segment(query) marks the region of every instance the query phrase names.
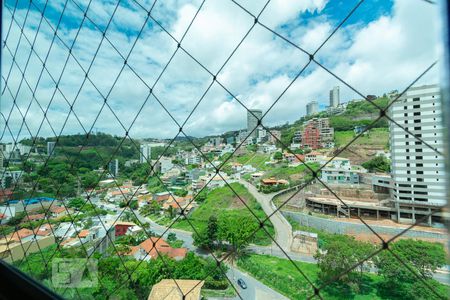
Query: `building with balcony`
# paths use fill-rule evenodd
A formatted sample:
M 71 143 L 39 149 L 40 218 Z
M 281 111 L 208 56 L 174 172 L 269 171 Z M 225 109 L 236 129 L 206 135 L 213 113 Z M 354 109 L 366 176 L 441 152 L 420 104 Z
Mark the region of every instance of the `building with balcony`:
M 304 128 L 303 132 L 301 136 L 302 140 L 302 147 L 307 148 L 313 149 L 326 148 L 330 148 L 334 146 L 334 129 L 329 126 L 329 118 L 313 118 L 307 122 Z
M 438 209 L 446 204 L 446 192 L 447 188 L 445 180 L 444 157 L 437 152 L 443 153 L 444 149 L 440 89 L 436 84 L 411 88 L 390 107 L 389 113 L 392 119 L 409 131 L 409 133 L 392 122 L 390 123 L 391 171 L 393 187 L 392 194 L 392 200 L 397 210 L 397 220 L 403 222 L 413 222 L 427 215 L 434 209 Z M 426 222 L 431 225 L 433 221 L 431 215 Z

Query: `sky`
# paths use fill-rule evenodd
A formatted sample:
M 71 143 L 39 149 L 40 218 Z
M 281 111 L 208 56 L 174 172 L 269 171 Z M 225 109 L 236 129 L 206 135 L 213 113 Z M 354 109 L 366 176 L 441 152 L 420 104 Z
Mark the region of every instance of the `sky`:
M 8 126 L 1 139 L 5 141 L 35 136 L 83 133 L 91 129 L 122 136 L 127 132 L 133 138 L 174 138 L 181 125 L 186 135 L 198 137 L 246 128 L 246 108 L 262 109 L 265 115 L 262 123 L 272 126 L 295 121 L 305 114 L 307 103 L 316 99 L 324 109 L 328 104 L 329 90 L 334 86 L 340 86 L 342 103 L 369 94 L 381 95 L 392 90 L 403 90 L 427 68 L 442 57 L 441 18 L 438 5 L 432 5 L 422 0 L 365 0 L 331 37 L 327 39 L 359 1 L 352 0 L 274 0 L 270 1 L 218 0 L 195 1 L 173 0 L 156 1 L 150 0 L 123 1 L 107 0 L 67 0 L 35 1 L 7 0 L 5 4 L 2 39 L 6 39 L 6 47 L 2 49 L 1 112 L 3 116 L 2 131 L 7 118 Z M 416 85 L 439 83 L 439 62 Z M 313 57 L 330 72 L 313 62 L 309 63 L 309 53 L 314 53 L 325 40 L 326 42 Z M 256 24 L 253 16 L 260 15 Z M 151 8 L 151 19 L 147 13 Z

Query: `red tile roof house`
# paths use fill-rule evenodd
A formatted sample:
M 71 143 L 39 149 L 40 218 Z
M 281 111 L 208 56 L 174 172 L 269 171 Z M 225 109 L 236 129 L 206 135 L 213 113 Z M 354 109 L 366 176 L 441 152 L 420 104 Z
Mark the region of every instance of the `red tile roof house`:
M 45 214 L 43 213 L 41 214 L 34 214 L 26 215 L 22 220 L 22 222 L 26 222 L 35 221 L 43 220 L 45 218 Z
M 32 240 L 34 236 L 34 232 L 32 230 L 24 228 L 23 228 L 19 230 L 10 235 L 8 239 L 18 242 L 22 242 L 23 243 L 27 241 Z
M 155 200 L 159 203 L 160 203 L 169 199 L 171 195 L 169 192 L 160 192 L 162 193 L 157 193 L 153 195 L 153 200 Z
M 126 234 L 128 229 L 136 225 L 135 223 L 129 222 L 117 221 L 115 224 L 115 236 L 121 236 Z
M 53 226 L 47 223 L 42 225 L 38 228 L 33 229 L 34 232 L 36 236 L 46 236 L 52 234 L 53 234 L 52 227 Z
M 38 228 L 36 228 L 32 230 L 25 228 L 23 228 L 11 234 L 8 238 L 10 240 L 23 243 L 32 240 L 33 238 L 38 239 L 49 235 L 52 233 L 50 224 L 44 224 Z
M 51 214 L 53 218 L 60 218 L 67 215 L 68 213 L 72 213 L 71 209 L 70 211 L 70 208 L 68 212 L 65 207 L 61 206 L 52 206 L 50 209 Z
M 134 257 L 138 260 L 147 260 L 156 259 L 160 255 L 166 255 L 171 258 L 176 260 L 180 260 L 184 259 L 188 251 L 188 248 L 173 248 L 166 242 L 162 238 L 152 237 L 142 242 L 142 243 L 137 246 L 133 246 L 128 254 L 129 255 Z M 154 242 L 156 244 L 154 247 Z

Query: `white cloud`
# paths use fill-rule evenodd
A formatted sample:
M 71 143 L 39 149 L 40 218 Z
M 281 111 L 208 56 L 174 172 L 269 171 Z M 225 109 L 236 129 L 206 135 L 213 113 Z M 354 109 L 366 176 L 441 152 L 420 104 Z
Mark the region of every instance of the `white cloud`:
M 383 15 L 368 24 L 361 20 L 343 26 L 325 45 L 316 56 L 324 65 L 364 94 L 381 94 L 392 89 L 402 89 L 435 60 L 440 57 L 439 14 L 437 7 L 418 1 L 396 0 L 391 15 Z M 257 24 L 220 73 L 217 79 L 246 106 L 267 110 L 308 61 L 309 57 Z M 212 72 L 216 73 L 253 24 L 253 18 L 230 1 L 206 1 L 182 43 L 183 47 Z M 327 1 L 279 1 L 271 1 L 259 20 L 290 39 L 312 53 L 332 31 L 337 21 L 322 13 Z M 154 89 L 155 94 L 180 124 L 184 121 L 213 78 L 180 49 Z M 350 100 L 357 95 L 315 64 L 311 64 L 276 104 L 266 118 L 268 124 L 278 124 L 298 119 L 305 112 L 305 104 L 312 99 L 327 103 L 329 89 L 336 84 L 341 85 L 342 100 Z M 245 109 L 215 82 L 185 126 L 187 134 L 201 136 L 245 127 Z M 152 86 L 176 48 L 176 42 L 150 20 L 127 62 L 148 85 Z M 84 73 L 76 61 L 70 57 L 59 87 L 70 103 L 77 98 L 74 110 L 86 128 L 90 128 L 104 100 L 88 80 L 77 97 L 77 93 L 84 79 Z M 110 94 L 108 103 L 126 127 L 130 125 L 148 94 L 148 87 L 126 66 Z M 132 2 L 120 6 L 107 33 L 108 38 L 123 56 L 127 55 L 146 16 L 143 10 Z M 153 97 L 150 98 L 129 133 L 134 137 L 173 137 L 179 129 Z M 182 38 L 201 2 L 172 0 L 157 3 L 153 10 L 154 15 L 177 40 Z M 90 78 L 101 93 L 106 96 L 123 64 L 123 59 L 105 39 L 90 71 Z M 52 98 L 55 88 L 50 76 L 44 70 L 35 95 L 44 108 L 52 101 L 47 115 L 56 131 L 61 130 L 70 109 L 59 91 Z M 86 19 L 72 53 L 86 71 L 101 40 L 101 34 Z M 68 4 L 59 34 L 66 45 L 71 45 L 83 16 L 74 4 Z M 56 81 L 59 77 L 69 52 L 57 38 L 53 44 L 46 66 Z M 116 1 L 94 1 L 87 14 L 102 28 L 106 27 Z M 106 106 L 95 126 L 100 130 L 120 135 L 125 132 Z M 51 44 L 53 33 L 44 20 L 37 38 L 35 50 L 43 61 Z M 26 71 L 26 77 L 33 91 L 43 67 L 33 53 Z M 32 133 L 36 133 L 43 118 L 42 110 L 33 102 L 26 119 Z M 31 9 L 24 33 L 32 42 L 41 15 Z M 22 83 L 17 102 L 22 112 L 26 112 L 32 94 L 27 85 Z M 30 47 L 22 37 L 16 58 L 21 69 L 25 67 Z M 7 84 L 15 95 L 22 78 L 14 65 Z M 237 1 L 253 14 L 258 15 L 266 1 Z M 52 17 L 46 15 L 54 28 L 64 1 L 51 1 Z M 14 22 L 8 40 L 8 47 L 14 52 L 20 35 L 19 29 Z M 21 116 L 14 108 L 9 124 L 15 135 L 20 130 Z M 64 133 L 83 132 L 74 116 L 70 115 Z M 2 113 L 7 116 L 12 105 L 11 97 L 7 91 L 2 98 Z M 8 52 L 4 49 L 2 75 L 6 77 L 12 60 Z M 21 8 L 16 11 L 18 23 L 22 23 L 27 9 Z M 44 123 L 39 135 L 52 135 L 49 125 Z M 438 71 L 433 71 L 423 82 L 436 82 Z M 306 12 L 314 14 L 299 25 L 295 22 Z M 7 9 L 4 14 L 7 25 L 11 17 Z M 149 9 L 153 1 L 140 2 Z M 30 136 L 25 127 L 20 137 Z M 83 10 L 89 1 L 79 1 Z

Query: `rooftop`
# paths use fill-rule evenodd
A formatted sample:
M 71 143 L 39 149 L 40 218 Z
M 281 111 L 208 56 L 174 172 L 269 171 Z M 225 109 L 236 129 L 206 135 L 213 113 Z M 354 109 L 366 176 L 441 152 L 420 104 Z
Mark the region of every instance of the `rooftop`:
M 182 300 L 180 299 L 189 300 L 196 300 L 200 299 L 200 293 L 201 289 L 204 284 L 204 281 L 197 280 L 173 279 L 162 279 L 159 283 L 155 284 L 152 289 L 148 298 L 150 300 Z

